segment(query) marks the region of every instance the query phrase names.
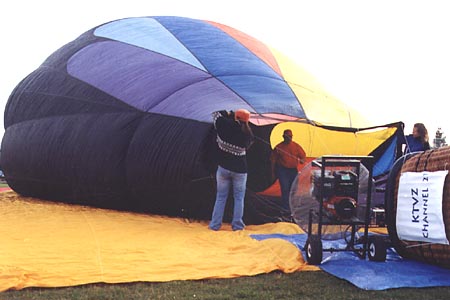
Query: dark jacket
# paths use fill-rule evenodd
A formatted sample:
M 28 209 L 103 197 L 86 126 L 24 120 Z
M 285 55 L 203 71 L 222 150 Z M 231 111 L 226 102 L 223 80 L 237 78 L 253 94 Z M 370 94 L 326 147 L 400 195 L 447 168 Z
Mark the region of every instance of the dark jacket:
M 214 126 L 217 132 L 217 136 L 216 141 L 219 149 L 218 158 L 218 164 L 222 167 L 228 170 L 239 173 L 247 173 L 248 170 L 246 156 L 246 152 L 253 141 L 254 136 L 251 131 L 247 132 L 242 130 L 242 125 L 239 121 L 235 121 L 233 112 L 229 115 L 227 111 L 221 111 L 213 113 L 214 122 Z

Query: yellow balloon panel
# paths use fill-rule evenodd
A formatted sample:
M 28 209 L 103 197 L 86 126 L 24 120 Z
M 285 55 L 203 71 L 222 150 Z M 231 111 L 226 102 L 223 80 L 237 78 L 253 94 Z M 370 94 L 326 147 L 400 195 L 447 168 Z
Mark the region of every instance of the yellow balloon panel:
M 278 61 L 280 69 L 285 79 L 299 100 L 302 107 L 308 119 L 323 125 L 343 127 L 362 128 L 370 127 L 374 125 L 358 112 L 327 92 L 312 75 L 296 64 L 290 59 L 275 49 L 271 48 Z
M 396 128 L 383 128 L 353 132 L 346 132 L 327 129 L 309 124 L 294 122 L 281 123 L 274 127 L 270 137 L 270 142 L 273 149 L 279 143 L 283 141 L 282 135 L 285 129 L 291 129 L 293 132 L 293 140 L 302 146 L 308 157 L 316 158 L 325 155 L 367 155 L 369 154 L 396 132 Z

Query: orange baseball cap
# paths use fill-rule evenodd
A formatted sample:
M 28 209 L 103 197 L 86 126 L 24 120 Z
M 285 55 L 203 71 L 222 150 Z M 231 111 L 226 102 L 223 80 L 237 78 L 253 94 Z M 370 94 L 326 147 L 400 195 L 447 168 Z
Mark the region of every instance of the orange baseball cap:
M 235 120 L 243 121 L 244 122 L 248 122 L 250 117 L 250 112 L 248 110 L 244 109 L 239 109 L 235 111 Z

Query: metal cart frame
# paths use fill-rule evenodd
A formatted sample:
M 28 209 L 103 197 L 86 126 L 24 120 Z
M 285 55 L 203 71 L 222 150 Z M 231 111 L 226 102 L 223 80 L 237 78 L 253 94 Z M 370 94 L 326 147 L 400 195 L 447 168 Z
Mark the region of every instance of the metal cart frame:
M 366 206 L 363 219 L 359 218 L 355 215 L 347 219 L 340 220 L 331 218 L 324 213 L 324 193 L 322 192 L 316 198 L 319 202 L 319 211 L 316 212 L 318 219 L 317 234 L 313 234 L 312 220 L 315 212 L 312 208 L 309 212 L 308 231 L 308 238 L 305 247 L 308 263 L 313 264 L 320 264 L 322 260 L 322 251 L 328 252 L 351 251 L 355 252 L 360 258 L 365 259 L 367 254 L 370 260 L 379 261 L 384 261 L 386 257 L 386 247 L 383 240 L 379 239 L 375 236 L 369 238 L 368 229 L 370 224 L 372 184 L 373 178 L 373 156 L 322 156 L 320 161 L 316 160 L 311 163 L 315 166 L 321 169 L 319 188 L 323 192 L 324 188 L 326 171 L 330 168 L 343 167 L 343 168 L 354 169 L 357 175 L 356 178 L 356 203 L 358 203 L 359 194 L 358 189 L 360 181 L 359 175 L 363 159 L 368 170 L 369 174 L 367 181 L 367 197 Z M 346 225 L 351 229 L 350 238 L 345 249 L 339 248 L 322 248 L 322 229 L 323 225 Z M 357 240 L 356 233 L 360 226 L 364 228 L 363 237 Z

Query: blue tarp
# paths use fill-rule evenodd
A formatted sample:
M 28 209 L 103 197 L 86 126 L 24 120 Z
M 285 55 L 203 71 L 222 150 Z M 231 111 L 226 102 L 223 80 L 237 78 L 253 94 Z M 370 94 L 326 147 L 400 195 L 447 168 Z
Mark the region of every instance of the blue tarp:
M 387 258 L 385 262 L 376 262 L 360 259 L 357 254 L 351 251 L 337 252 L 332 253 L 327 251 L 323 251 L 323 261 L 319 267 L 324 271 L 334 276 L 348 281 L 361 289 L 370 290 L 384 290 L 393 288 L 412 287 L 427 287 L 450 286 L 450 270 L 443 268 L 403 258 L 398 255 L 393 248 L 389 248 L 387 254 Z M 289 241 L 298 247 L 302 252 L 305 258 L 304 247 L 307 238 L 307 234 L 282 235 L 284 234 L 272 234 L 270 235 L 252 235 L 252 238 L 259 240 L 271 238 L 280 238 Z M 335 248 L 344 248 L 346 244 L 344 240 L 336 240 L 334 241 L 322 240 L 324 249 Z

